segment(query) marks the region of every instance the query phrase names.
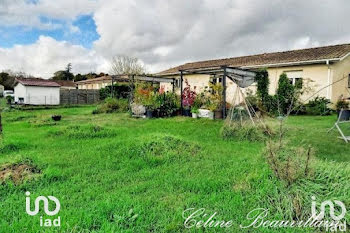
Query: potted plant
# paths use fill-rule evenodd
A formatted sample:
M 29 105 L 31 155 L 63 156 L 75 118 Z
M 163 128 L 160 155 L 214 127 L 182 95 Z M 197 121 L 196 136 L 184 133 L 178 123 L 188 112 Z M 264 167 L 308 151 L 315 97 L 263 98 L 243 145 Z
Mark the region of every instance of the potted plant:
M 219 83 L 214 84 L 210 83 L 209 86 L 211 90 L 210 101 L 212 105 L 211 107 L 214 108 L 215 105 L 215 109 L 213 110 L 215 119 L 222 119 L 223 117 L 222 113 L 223 99 L 222 93 L 223 91 L 223 86 Z
M 183 115 L 186 116 L 191 116 L 191 107 L 193 104 L 195 100 L 196 96 L 195 87 L 194 90 L 191 90 L 191 88 L 189 84 L 187 78 L 185 81 L 186 86 L 183 91 L 182 98 L 182 102 L 184 110 L 183 111 Z
M 151 92 L 150 92 L 148 96 L 144 100 L 144 105 L 146 109 L 146 116 L 147 118 L 151 118 L 155 116 L 156 111 L 159 108 L 160 104 L 159 99 L 157 93 Z
M 193 107 L 191 108 L 192 118 L 196 118 L 194 119 L 198 118 L 199 109 L 197 107 Z
M 336 106 L 337 111 L 338 115 L 338 119 L 341 111 L 342 109 L 342 113 L 339 120 L 342 121 L 346 121 L 350 120 L 350 115 L 349 104 L 345 99 L 341 99 L 337 101 Z
M 202 105 L 202 94 L 197 94 L 199 95 L 196 95 L 195 99 L 191 108 L 192 117 L 194 118 L 198 118 L 199 116 L 199 110 Z
M 215 103 L 210 103 L 208 106 L 208 110 L 210 111 L 208 115 L 209 119 L 215 120 L 214 113 L 217 108 L 217 104 Z

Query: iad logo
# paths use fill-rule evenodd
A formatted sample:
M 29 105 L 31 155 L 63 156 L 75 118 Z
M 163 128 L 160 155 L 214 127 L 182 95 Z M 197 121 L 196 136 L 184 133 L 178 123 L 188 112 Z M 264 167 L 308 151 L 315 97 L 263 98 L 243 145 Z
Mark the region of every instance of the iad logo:
M 335 213 L 334 209 L 335 210 L 333 202 L 329 200 L 325 201 L 321 203 L 321 209 L 319 214 L 317 214 L 316 209 L 316 197 L 314 196 L 312 196 L 312 208 L 311 206 L 312 215 L 315 219 L 320 220 L 321 220 L 324 218 L 325 214 L 325 210 L 326 206 L 329 206 L 330 215 L 333 220 L 338 221 L 342 220 L 345 216 L 346 212 L 346 208 L 343 202 L 336 200 L 334 200 L 334 203 L 338 205 L 341 209 L 341 213 L 340 214 L 336 216 Z
M 58 199 L 56 197 L 52 196 L 48 196 L 48 198 L 44 196 L 40 196 L 35 199 L 35 202 L 34 211 L 31 210 L 30 192 L 26 191 L 26 211 L 28 215 L 34 216 L 38 214 L 39 212 L 40 203 L 42 200 L 44 207 L 44 211 L 46 215 L 51 216 L 57 215 L 60 209 L 60 203 Z M 57 219 L 50 220 L 52 219 L 45 219 L 44 220 L 42 216 L 40 216 L 40 226 L 49 227 L 53 226 L 57 227 L 60 226 L 60 217 L 59 215 Z M 52 211 L 49 210 L 49 206 L 48 199 L 52 201 L 54 201 L 56 206 L 54 210 Z
M 341 222 L 341 221 L 345 216 L 347 210 L 343 202 L 336 200 L 332 201 L 328 200 L 321 203 L 320 212 L 321 213 L 317 213 L 316 208 L 316 197 L 312 195 L 312 205 L 311 207 L 312 217 L 314 220 L 328 222 L 324 219 L 327 205 L 329 208 L 329 215 L 334 221 L 334 223 L 325 226 L 326 231 L 329 231 L 334 232 L 339 230 L 345 232 L 346 230 L 346 221 Z M 335 208 L 334 204 L 335 204 L 339 207 L 341 211 L 339 215 L 335 215 Z

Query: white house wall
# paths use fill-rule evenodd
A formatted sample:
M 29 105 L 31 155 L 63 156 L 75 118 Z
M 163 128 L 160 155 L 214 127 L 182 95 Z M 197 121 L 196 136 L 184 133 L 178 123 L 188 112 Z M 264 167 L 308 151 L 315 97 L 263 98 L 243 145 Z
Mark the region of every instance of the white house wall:
M 26 94 L 26 90 L 25 86 L 20 83 L 18 83 L 14 88 L 14 94 L 15 102 L 19 102 L 19 98 L 23 98 L 25 99 Z
M 15 101 L 19 103 L 19 98 L 24 98 L 24 104 L 33 105 L 59 105 L 60 101 L 60 88 L 58 87 L 49 87 L 29 86 L 25 86 L 19 83 L 15 87 Z

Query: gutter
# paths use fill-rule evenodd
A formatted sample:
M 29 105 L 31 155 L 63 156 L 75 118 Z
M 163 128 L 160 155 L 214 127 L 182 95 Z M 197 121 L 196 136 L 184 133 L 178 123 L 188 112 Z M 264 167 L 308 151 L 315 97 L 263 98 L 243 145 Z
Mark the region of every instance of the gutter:
M 323 59 L 319 60 L 301 61 L 295 62 L 277 63 L 265 64 L 259 65 L 243 66 L 240 68 L 251 68 L 268 67 L 266 68 L 272 67 L 289 66 L 299 65 L 312 64 L 322 64 L 328 61 L 329 62 L 333 62 L 340 61 L 346 57 L 345 55 L 345 57 L 341 58 Z M 350 53 L 349 54 L 350 56 Z

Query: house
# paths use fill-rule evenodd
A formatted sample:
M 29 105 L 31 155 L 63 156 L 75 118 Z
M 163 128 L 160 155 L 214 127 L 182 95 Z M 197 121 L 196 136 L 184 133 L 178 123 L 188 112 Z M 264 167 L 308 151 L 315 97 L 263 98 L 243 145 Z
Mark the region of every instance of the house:
M 99 89 L 104 88 L 107 86 L 113 85 L 112 84 L 112 77 L 114 76 L 105 75 L 107 76 L 104 76 L 96 78 L 84 80 L 76 82 L 77 86 L 78 84 L 78 89 Z M 120 83 L 124 83 L 128 82 L 128 78 L 124 77 L 114 77 L 113 79 L 113 83 L 116 82 Z
M 293 85 L 302 84 L 307 89 L 302 97 L 303 101 L 318 96 L 328 98 L 334 103 L 341 97 L 350 97 L 350 44 L 341 44 L 329 46 L 280 52 L 268 53 L 247 56 L 187 63 L 158 73 L 157 75 L 176 79 L 177 92 L 179 93 L 179 84 L 180 70 L 199 69 L 221 67 L 226 66 L 239 68 L 253 71 L 262 68 L 266 68 L 268 72 L 270 81 L 270 94 L 274 94 L 278 86 L 278 81 L 281 74 L 285 72 Z M 197 90 L 201 91 L 207 86 L 209 81 L 222 83 L 222 78 L 214 75 L 198 74 L 186 74 L 182 77 L 187 80 L 192 87 L 196 86 Z M 236 86 L 232 81 L 227 80 L 227 101 L 231 101 Z M 168 83 L 161 83 L 167 91 L 171 91 L 172 85 Z M 255 89 L 254 86 L 249 89 Z
M 63 90 L 68 90 L 77 89 L 77 84 L 75 82 L 67 80 L 55 80 L 53 81 L 60 85 L 60 89 Z
M 34 105 L 59 105 L 60 101 L 60 85 L 55 82 L 51 80 L 40 79 L 36 78 L 17 78 L 14 89 L 15 97 L 15 102 L 19 104 Z

